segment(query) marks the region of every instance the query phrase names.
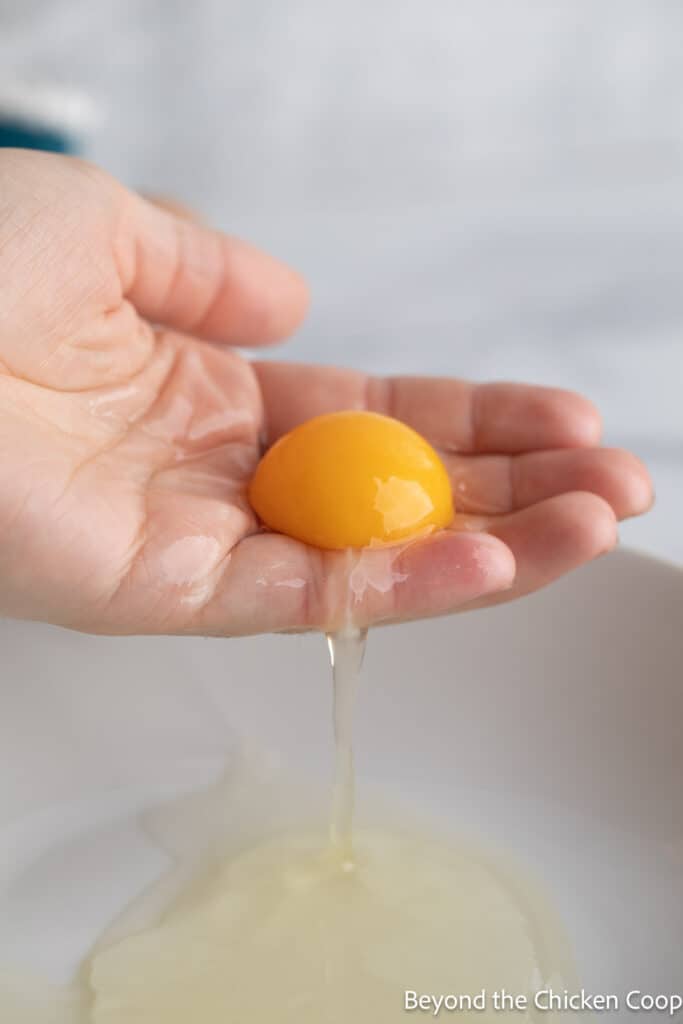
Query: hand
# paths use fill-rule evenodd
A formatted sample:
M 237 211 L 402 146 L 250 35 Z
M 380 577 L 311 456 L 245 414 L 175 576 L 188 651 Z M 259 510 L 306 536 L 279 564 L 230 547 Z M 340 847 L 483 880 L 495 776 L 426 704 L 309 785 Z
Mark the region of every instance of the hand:
M 434 614 L 508 599 L 534 589 L 614 546 L 615 518 L 645 511 L 652 499 L 646 470 L 628 453 L 596 449 L 601 425 L 591 404 L 571 393 L 503 384 L 477 386 L 448 380 L 369 379 L 356 372 L 247 361 L 227 346 L 267 344 L 291 332 L 305 313 L 307 290 L 298 275 L 262 253 L 147 202 L 90 165 L 60 157 L 7 151 L 0 155 L 0 612 L 94 632 L 237 634 L 333 626 L 347 600 L 349 561 L 345 554 L 316 551 L 283 536 L 261 532 L 245 498 L 245 488 L 265 445 L 303 418 L 334 408 L 372 408 L 404 419 L 440 448 L 453 477 L 459 527 L 394 550 L 362 552 L 360 570 L 366 583 L 353 611 L 361 623 Z M 388 568 L 394 583 L 384 587 Z

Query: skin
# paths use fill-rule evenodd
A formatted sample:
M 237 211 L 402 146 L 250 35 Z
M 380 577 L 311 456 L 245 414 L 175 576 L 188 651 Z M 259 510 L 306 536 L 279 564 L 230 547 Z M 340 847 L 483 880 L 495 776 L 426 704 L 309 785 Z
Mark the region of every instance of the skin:
M 500 383 L 475 385 L 460 380 L 367 377 L 355 371 L 246 360 L 229 346 L 264 346 L 291 334 L 305 314 L 308 290 L 298 274 L 243 242 L 221 234 L 128 191 L 94 166 L 67 158 L 7 150 L 0 153 L 0 613 L 101 633 L 192 633 L 226 635 L 332 627 L 342 620 L 348 600 L 349 559 L 342 553 L 316 551 L 283 536 L 262 532 L 245 499 L 245 488 L 265 445 L 311 415 L 342 408 L 367 408 L 398 417 L 422 433 L 441 451 L 452 478 L 458 515 L 454 527 L 395 550 L 363 552 L 364 579 L 378 579 L 390 561 L 393 587 L 365 586 L 354 598 L 353 615 L 362 624 L 419 617 L 492 604 L 531 592 L 615 546 L 618 519 L 646 511 L 653 497 L 646 469 L 628 452 L 599 448 L 600 417 L 589 401 L 566 391 Z

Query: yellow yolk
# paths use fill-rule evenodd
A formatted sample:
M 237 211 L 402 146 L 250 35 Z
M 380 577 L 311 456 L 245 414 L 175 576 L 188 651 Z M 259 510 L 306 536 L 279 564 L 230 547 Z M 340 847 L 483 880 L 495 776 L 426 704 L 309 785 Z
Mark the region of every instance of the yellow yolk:
M 265 526 L 316 547 L 326 549 L 360 548 L 376 543 L 394 543 L 414 535 L 449 525 L 454 515 L 449 477 L 437 453 L 417 432 L 392 418 L 369 412 L 349 411 L 320 416 L 305 422 L 277 441 L 262 458 L 249 487 L 249 500 Z

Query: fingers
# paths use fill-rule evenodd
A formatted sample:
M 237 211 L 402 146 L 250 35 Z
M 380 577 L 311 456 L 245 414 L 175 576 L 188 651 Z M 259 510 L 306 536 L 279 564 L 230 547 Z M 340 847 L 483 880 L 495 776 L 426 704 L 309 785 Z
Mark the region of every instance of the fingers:
M 513 453 L 539 449 L 589 446 L 598 443 L 601 427 L 599 414 L 589 401 L 574 393 L 557 389 L 507 383 L 476 383 L 444 378 L 371 378 L 354 371 L 331 368 L 260 362 L 254 366 L 261 385 L 266 411 L 269 443 L 299 423 L 312 416 L 340 409 L 367 409 L 393 416 L 407 423 L 438 447 L 447 452 Z
M 210 600 L 192 622 L 189 632 L 220 635 L 240 635 L 263 632 L 337 629 L 350 620 L 362 627 L 384 621 L 411 619 L 453 611 L 485 595 L 497 594 L 511 585 L 515 573 L 514 558 L 506 545 L 496 538 L 485 534 L 442 532 L 400 547 L 349 552 L 321 552 L 277 534 L 259 534 L 246 538 L 235 549 Z
M 652 485 L 646 468 L 635 456 L 624 450 L 600 448 L 596 449 L 570 449 L 533 452 L 512 456 L 487 455 L 478 457 L 446 456 L 445 463 L 451 477 L 457 511 L 485 515 L 499 515 L 526 508 L 546 499 L 568 492 L 583 491 L 598 495 L 610 505 L 618 519 L 641 514 L 649 508 L 653 499 Z
M 308 304 L 307 287 L 298 273 L 273 258 L 244 242 L 219 233 L 138 196 L 130 195 L 125 216 L 121 218 L 115 248 L 124 293 L 144 318 L 206 339 L 241 345 L 258 345 L 271 343 L 290 334 L 302 320 Z
M 143 198 L 152 204 L 171 214 L 185 219 L 197 224 L 205 224 L 204 219 L 197 210 L 172 197 L 164 195 L 147 193 L 142 193 Z
M 616 541 L 616 520 L 610 507 L 598 496 L 578 492 L 548 499 L 529 508 L 491 521 L 472 517 L 460 519 L 457 530 L 440 532 L 399 547 L 348 552 L 322 552 L 275 533 L 252 534 L 236 544 L 229 554 L 223 554 L 224 544 L 201 553 L 209 558 L 208 572 L 193 545 L 189 551 L 173 549 L 174 560 L 180 558 L 180 567 L 163 564 L 164 572 L 188 586 L 198 573 L 201 585 L 174 615 L 148 622 L 149 631 L 159 631 L 228 636 L 285 631 L 332 630 L 351 621 L 361 626 L 419 618 L 489 606 L 530 593 L 612 548 Z M 479 532 L 488 525 L 489 533 Z
M 592 494 L 575 492 L 548 499 L 521 511 L 487 521 L 478 517 L 462 519 L 457 525 L 477 530 L 488 528 L 492 535 L 504 542 L 513 553 L 517 567 L 514 585 L 503 594 L 487 596 L 472 603 L 469 608 L 487 606 L 520 597 L 544 586 L 568 572 L 612 549 L 617 542 L 617 530 L 614 512 L 602 498 Z

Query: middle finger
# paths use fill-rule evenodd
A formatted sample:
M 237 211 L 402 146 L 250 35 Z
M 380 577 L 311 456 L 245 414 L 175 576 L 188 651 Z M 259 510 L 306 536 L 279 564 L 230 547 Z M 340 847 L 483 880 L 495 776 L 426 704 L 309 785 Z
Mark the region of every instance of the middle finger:
M 595 449 L 562 449 L 527 453 L 510 456 L 502 455 L 469 456 L 441 454 L 452 483 L 456 512 L 479 515 L 501 515 L 526 508 L 548 498 L 572 491 L 590 492 L 606 500 L 619 519 L 643 513 L 652 503 L 652 488 L 648 472 L 638 458 L 626 451 L 618 449 L 599 448 Z

